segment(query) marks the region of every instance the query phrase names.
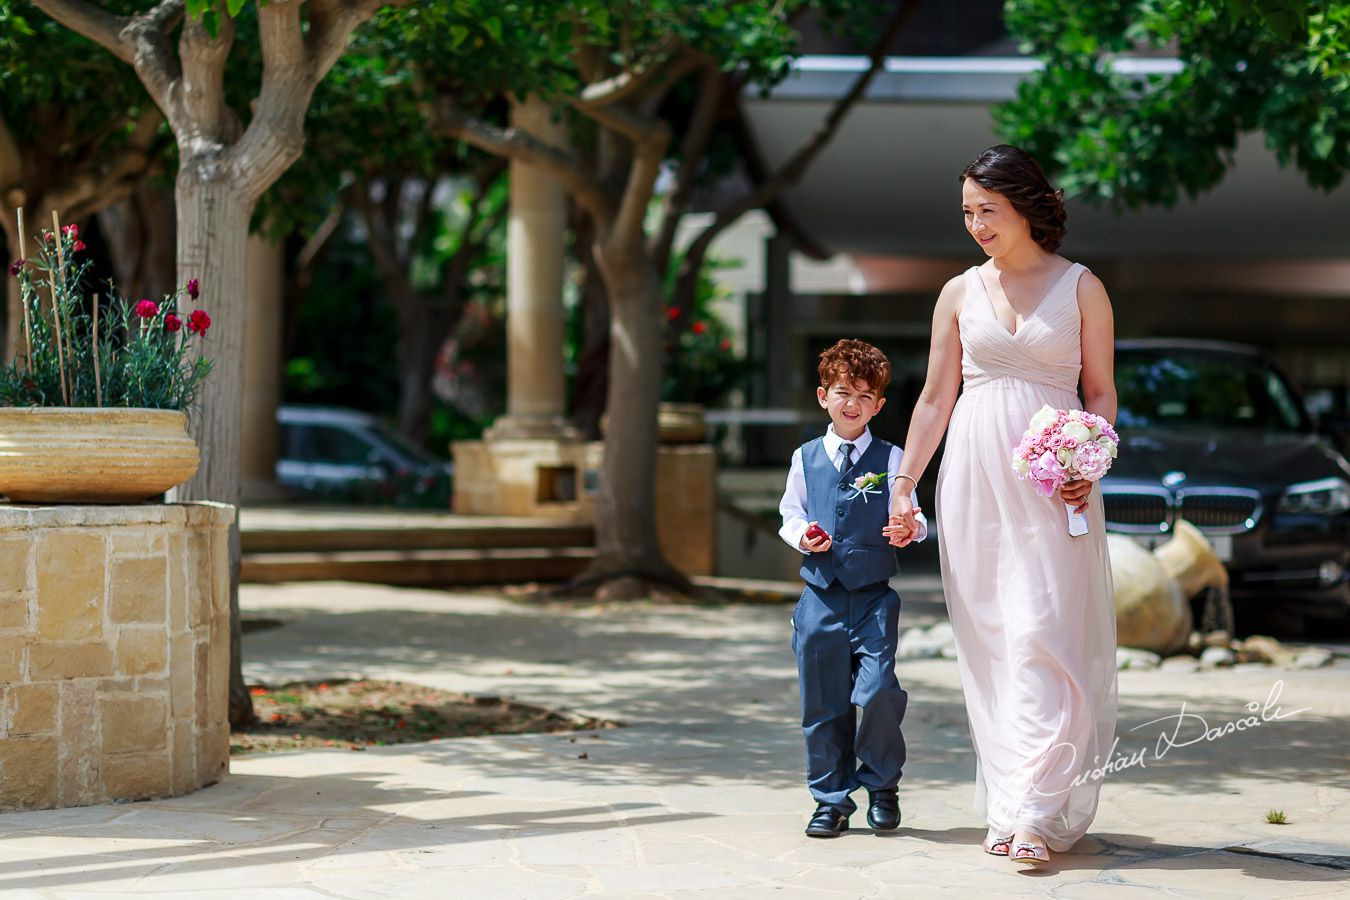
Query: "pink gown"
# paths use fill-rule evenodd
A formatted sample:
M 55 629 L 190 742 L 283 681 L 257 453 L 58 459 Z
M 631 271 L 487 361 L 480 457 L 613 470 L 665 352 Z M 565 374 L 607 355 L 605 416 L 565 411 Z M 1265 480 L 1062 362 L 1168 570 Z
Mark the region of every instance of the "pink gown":
M 1086 537 L 1068 536 L 1064 505 L 1055 497 L 1045 498 L 1011 471 L 1010 456 L 1033 415 L 1044 403 L 1057 408 L 1082 408 L 1077 389 L 1081 365 L 1080 320 L 1076 287 L 1084 267 L 1073 263 L 1013 335 L 999 322 L 977 269 L 966 272 L 965 298 L 958 319 L 962 353 L 963 390 L 951 417 L 936 492 L 942 574 L 976 757 L 976 807 L 1000 836 L 1025 828 L 1042 835 L 1052 851 L 1066 851 L 1088 830 L 1096 811 L 1100 781 L 1090 778 L 1091 770 L 1109 761 L 1116 722 L 1115 622 L 1113 592 L 1099 491 L 1091 494 Z

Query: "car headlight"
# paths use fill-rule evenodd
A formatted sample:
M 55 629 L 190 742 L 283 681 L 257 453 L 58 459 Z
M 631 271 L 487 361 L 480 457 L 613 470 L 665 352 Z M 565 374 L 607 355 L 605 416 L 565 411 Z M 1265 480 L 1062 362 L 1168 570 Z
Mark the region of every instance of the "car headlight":
M 1350 511 L 1350 483 L 1339 476 L 1315 481 L 1299 483 L 1289 487 L 1281 499 L 1278 508 L 1282 513 L 1332 515 Z

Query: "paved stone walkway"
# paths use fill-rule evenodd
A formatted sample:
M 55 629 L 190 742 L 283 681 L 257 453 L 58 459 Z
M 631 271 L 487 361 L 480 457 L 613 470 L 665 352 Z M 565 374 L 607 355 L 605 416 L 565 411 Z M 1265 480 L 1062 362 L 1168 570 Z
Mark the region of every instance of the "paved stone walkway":
M 592 733 L 461 739 L 365 751 L 325 750 L 236 759 L 226 782 L 178 800 L 0 816 L 0 896 L 350 898 L 625 896 L 922 897 L 1100 896 L 1257 897 L 1350 896 L 1350 785 L 1345 748 L 1350 729 L 1350 663 L 1314 671 L 1124 672 L 1121 677 L 1121 757 L 1146 749 L 1142 763 L 1108 777 L 1093 833 L 1047 871 L 1028 874 L 977 849 L 983 830 L 971 810 L 973 765 L 954 661 L 902 662 L 899 675 L 912 696 L 906 732 L 911 758 L 902 787 L 905 824 L 893 836 L 875 837 L 856 814 L 857 831 L 835 841 L 812 841 L 800 834 L 811 804 L 804 787 L 787 606 L 531 606 L 490 597 L 339 584 L 244 588 L 246 614 L 289 623 L 246 636 L 247 676 L 266 681 L 360 675 L 505 696 L 621 719 L 628 727 Z M 1263 706 L 1281 678 L 1283 719 L 1156 755 L 1158 736 L 1175 730 L 1181 706 L 1213 728 L 1249 715 L 1243 704 Z M 908 598 L 902 624 L 929 624 L 942 615 L 932 596 Z M 1198 738 L 1199 722 L 1188 718 L 1176 741 Z M 1283 809 L 1290 825 L 1265 824 L 1271 808 Z

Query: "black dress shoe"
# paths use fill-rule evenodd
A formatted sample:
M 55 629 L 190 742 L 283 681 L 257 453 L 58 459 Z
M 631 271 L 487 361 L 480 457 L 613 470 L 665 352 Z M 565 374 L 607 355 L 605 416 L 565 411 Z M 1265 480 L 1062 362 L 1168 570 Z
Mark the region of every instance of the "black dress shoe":
M 898 790 L 892 789 L 869 794 L 869 807 L 867 815 L 868 824 L 876 831 L 892 831 L 899 827 L 901 815 L 898 799 Z
M 812 816 L 805 831 L 807 836 L 822 838 L 831 838 L 839 836 L 848 829 L 848 817 L 832 807 L 821 804 Z

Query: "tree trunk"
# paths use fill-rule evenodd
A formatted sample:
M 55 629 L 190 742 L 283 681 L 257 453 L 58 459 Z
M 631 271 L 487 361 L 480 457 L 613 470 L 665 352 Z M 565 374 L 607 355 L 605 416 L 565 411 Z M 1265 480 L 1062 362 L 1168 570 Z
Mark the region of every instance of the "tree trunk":
M 415 296 L 394 300 L 399 316 L 399 331 L 396 362 L 399 383 L 398 424 L 399 430 L 410 439 L 424 445 L 429 432 L 433 398 L 431 386 L 438 354 L 446 338 L 444 329 L 430 309 L 430 297 Z
M 179 491 L 182 498 L 239 504 L 246 299 L 246 245 L 252 206 L 243 190 L 224 178 L 212 177 L 214 166 L 201 161 L 183 160 L 177 181 L 177 270 L 179 279 L 198 278 L 202 289 L 198 304 L 212 317 L 212 325 L 202 346 L 203 354 L 214 360 L 215 368 L 206 381 L 190 418 L 191 430 L 205 459 L 196 476 Z M 252 702 L 242 678 L 241 629 L 238 601 L 240 538 L 237 517 L 229 532 L 229 557 L 231 584 L 231 661 L 229 711 L 231 726 L 246 724 L 254 719 Z
M 597 557 L 575 583 L 604 582 L 596 594 L 609 599 L 630 599 L 646 595 L 649 581 L 691 591 L 688 581 L 666 562 L 660 550 L 655 529 L 655 493 L 650 484 L 655 475 L 658 438 L 657 415 L 661 380 L 659 315 L 662 297 L 661 282 L 641 241 L 610 241 L 596 247 L 596 260 L 604 278 L 610 302 L 611 348 L 604 463 L 597 501 Z
M 604 282 L 599 271 L 592 245 L 584 239 L 576 241 L 576 250 L 582 273 L 580 304 L 583 321 L 582 340 L 576 363 L 577 371 L 571 406 L 571 419 L 588 440 L 600 438 L 599 423 L 604 413 L 608 387 L 610 348 L 610 312 Z M 589 227 L 582 233 L 589 234 Z
M 116 286 L 123 295 L 130 298 L 147 297 L 160 298 L 176 287 L 176 258 L 175 207 L 172 193 L 166 188 L 142 182 L 130 196 L 99 211 L 98 216 L 102 234 L 111 251 Z

